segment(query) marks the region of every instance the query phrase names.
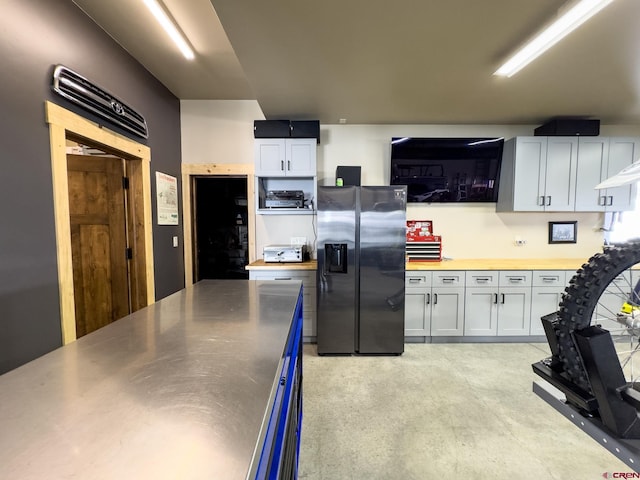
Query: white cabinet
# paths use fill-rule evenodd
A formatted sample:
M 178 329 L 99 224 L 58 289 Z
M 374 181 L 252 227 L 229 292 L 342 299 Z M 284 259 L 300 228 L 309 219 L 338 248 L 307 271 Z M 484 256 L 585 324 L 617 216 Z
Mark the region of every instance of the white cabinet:
M 431 286 L 432 272 L 425 272 L 405 273 L 405 337 L 417 336 L 421 336 L 425 337 L 430 336 L 431 324 Z
M 531 312 L 531 318 L 530 335 L 545 335 L 544 329 L 541 321 L 541 317 L 557 311 L 568 279 L 572 277 L 572 273 L 562 270 L 556 271 L 534 271 L 532 281 Z
M 250 280 L 298 280 L 302 282 L 303 286 L 303 338 L 315 340 L 316 334 L 316 270 L 302 270 L 288 269 L 285 267 L 275 267 L 272 269 L 250 270 L 249 275 Z
M 575 191 L 578 137 L 533 137 L 515 137 L 505 142 L 499 189 L 499 196 L 496 211 L 573 211 L 575 202 Z
M 531 271 L 474 271 L 467 273 L 465 300 L 465 314 L 464 334 L 468 336 L 512 336 L 529 335 L 531 314 Z
M 498 331 L 498 336 L 511 336 L 528 335 L 530 330 L 531 283 L 531 271 L 502 271 L 499 275 Z
M 317 145 L 316 138 L 283 138 L 281 139 L 254 139 L 255 169 L 255 185 L 256 213 L 261 214 L 315 214 L 315 206 L 317 187 L 316 167 Z M 284 205 L 278 201 L 283 196 L 277 192 L 289 194 L 293 192 L 302 192 L 304 198 L 302 205 L 296 204 L 290 206 Z
M 462 336 L 464 331 L 464 323 L 465 271 L 433 271 L 431 295 L 431 336 Z
M 456 271 L 406 272 L 405 305 L 405 336 L 409 337 L 414 336 L 459 336 L 463 335 L 464 311 L 464 284 L 465 272 Z
M 505 142 L 496 211 L 621 211 L 634 209 L 635 205 L 636 185 L 628 185 L 604 191 L 594 190 L 596 185 L 639 159 L 640 155 L 640 139 L 620 137 L 552 137 L 534 136 L 530 137 L 515 137 Z
M 467 271 L 465 302 L 465 314 L 464 336 L 493 336 L 497 335 L 498 272 L 492 271 Z
M 317 140 L 312 138 L 289 138 L 285 139 L 254 139 L 255 175 L 265 177 L 291 176 L 296 177 L 316 177 Z
M 631 210 L 635 208 L 636 184 L 629 185 L 603 190 L 594 190 L 595 185 L 615 174 L 639 159 L 640 155 L 640 139 L 636 138 L 608 137 L 581 137 L 579 140 L 575 211 L 620 211 Z

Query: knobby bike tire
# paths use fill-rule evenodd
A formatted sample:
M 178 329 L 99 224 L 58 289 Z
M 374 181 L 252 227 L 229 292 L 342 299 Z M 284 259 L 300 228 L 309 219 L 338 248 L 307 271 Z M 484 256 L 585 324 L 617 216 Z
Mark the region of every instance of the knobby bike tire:
M 584 366 L 573 339 L 573 332 L 578 331 L 590 326 L 592 317 L 600 298 L 612 281 L 627 269 L 640 262 L 640 239 L 619 245 L 608 247 L 601 253 L 595 254 L 577 271 L 566 288 L 559 306 L 558 316 L 559 324 L 558 339 L 559 359 L 562 363 L 562 367 L 566 375 L 577 385 L 588 392 L 592 392 Z

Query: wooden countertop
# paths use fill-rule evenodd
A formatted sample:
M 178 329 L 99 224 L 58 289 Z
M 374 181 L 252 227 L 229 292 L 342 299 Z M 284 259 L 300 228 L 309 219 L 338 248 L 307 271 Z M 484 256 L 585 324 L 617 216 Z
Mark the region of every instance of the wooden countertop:
M 317 270 L 317 260 L 312 260 L 303 262 L 281 263 L 269 262 L 265 262 L 261 259 L 248 264 L 245 268 L 247 270 L 271 270 L 275 269 L 292 270 Z
M 406 267 L 406 271 L 436 270 L 577 270 L 589 259 L 583 258 L 552 258 L 546 259 L 542 258 L 540 259 L 463 259 L 445 260 L 438 262 L 407 262 Z
M 584 258 L 514 259 L 486 259 L 463 259 L 445 260 L 437 262 L 406 262 L 406 271 L 454 270 L 578 270 L 588 259 Z M 317 270 L 317 259 L 299 263 L 267 263 L 260 259 L 246 266 L 245 270 L 272 270 L 276 269 L 289 270 Z

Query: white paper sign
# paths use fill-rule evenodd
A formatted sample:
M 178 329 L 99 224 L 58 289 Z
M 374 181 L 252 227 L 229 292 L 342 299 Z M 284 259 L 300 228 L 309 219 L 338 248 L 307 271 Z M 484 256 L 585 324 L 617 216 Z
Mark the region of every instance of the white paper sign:
M 171 176 L 160 172 L 156 172 L 157 207 L 158 225 L 179 225 L 178 208 L 177 178 Z

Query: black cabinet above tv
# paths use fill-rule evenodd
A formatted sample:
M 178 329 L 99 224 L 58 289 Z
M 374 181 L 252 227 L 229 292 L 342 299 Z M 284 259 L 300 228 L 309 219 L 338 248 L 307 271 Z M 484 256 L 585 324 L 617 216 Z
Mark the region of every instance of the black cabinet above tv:
M 440 203 L 497 202 L 498 186 L 504 141 L 503 137 L 481 138 L 430 138 L 398 137 L 391 140 L 391 160 L 390 185 L 407 185 L 408 202 L 421 203 Z

